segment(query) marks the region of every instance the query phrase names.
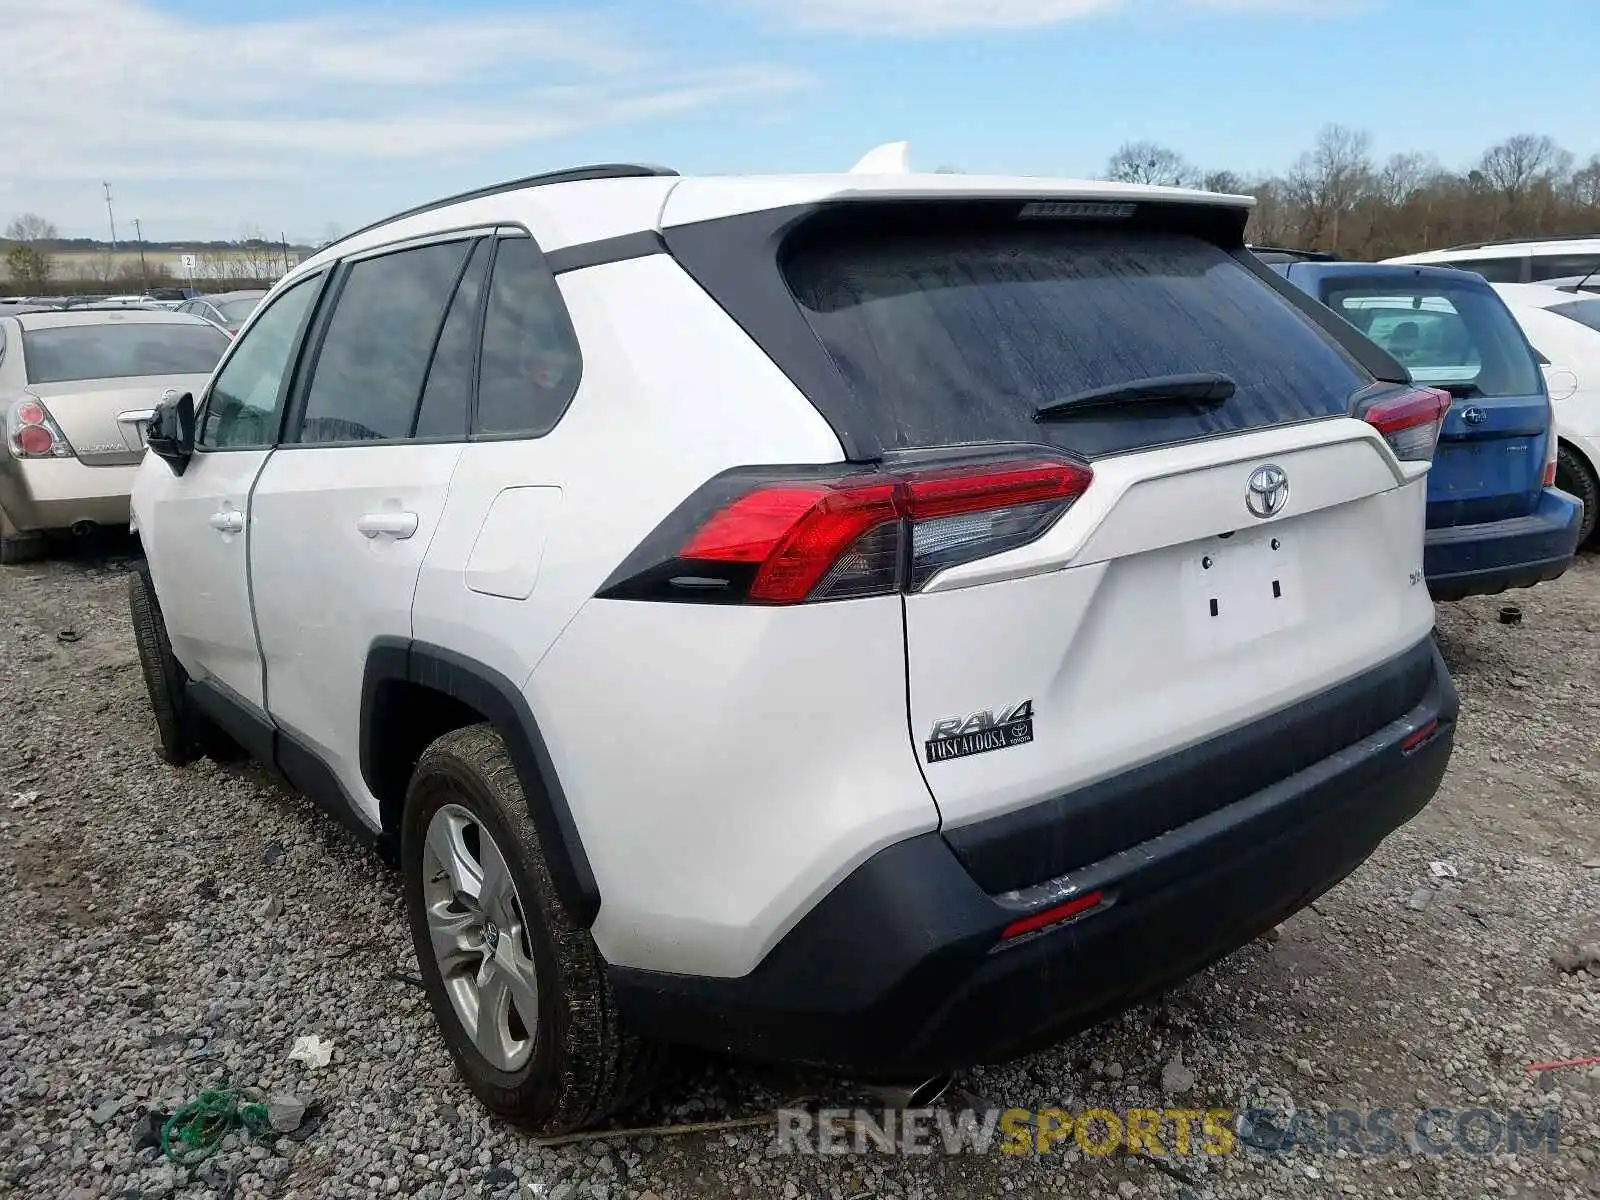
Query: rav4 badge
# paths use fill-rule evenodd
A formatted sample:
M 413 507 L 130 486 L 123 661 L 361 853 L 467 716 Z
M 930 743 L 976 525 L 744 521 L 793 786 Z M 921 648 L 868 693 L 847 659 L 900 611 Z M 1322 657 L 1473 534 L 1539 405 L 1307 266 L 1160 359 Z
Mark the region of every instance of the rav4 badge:
M 1030 699 L 996 712 L 983 710 L 964 717 L 946 718 L 935 723 L 926 742 L 927 762 L 936 763 L 1030 743 L 1033 739 L 1033 708 Z

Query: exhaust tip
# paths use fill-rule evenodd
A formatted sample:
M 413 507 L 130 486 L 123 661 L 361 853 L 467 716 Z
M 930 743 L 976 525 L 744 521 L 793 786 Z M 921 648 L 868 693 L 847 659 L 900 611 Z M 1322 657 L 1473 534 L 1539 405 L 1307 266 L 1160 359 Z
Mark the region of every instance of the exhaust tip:
M 75 536 L 84 537 L 94 534 L 99 528 L 98 523 L 90 520 L 80 520 L 70 526 L 71 531 Z

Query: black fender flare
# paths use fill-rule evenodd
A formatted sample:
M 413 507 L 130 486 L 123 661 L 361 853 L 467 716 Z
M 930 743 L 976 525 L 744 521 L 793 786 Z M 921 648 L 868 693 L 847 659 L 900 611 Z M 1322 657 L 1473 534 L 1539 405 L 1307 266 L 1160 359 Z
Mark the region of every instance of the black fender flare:
M 558 896 L 572 918 L 586 928 L 592 926 L 601 906 L 599 890 L 552 759 L 533 712 L 519 688 L 502 673 L 448 649 L 412 639 L 379 638 L 370 647 L 364 673 L 361 718 L 360 763 L 363 777 L 375 792 L 375 766 L 383 751 L 376 741 L 383 723 L 378 714 L 384 683 L 402 681 L 447 695 L 481 714 L 500 731 L 518 775 Z

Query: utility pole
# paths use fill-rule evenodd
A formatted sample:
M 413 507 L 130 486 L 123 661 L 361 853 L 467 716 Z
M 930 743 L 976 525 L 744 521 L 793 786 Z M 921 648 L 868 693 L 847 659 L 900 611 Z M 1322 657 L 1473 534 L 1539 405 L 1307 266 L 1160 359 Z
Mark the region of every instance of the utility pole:
M 111 186 L 108 182 L 103 182 L 103 186 L 110 224 L 111 244 L 111 250 L 114 255 L 117 247 L 117 237 L 112 199 Z
M 280 232 L 280 246 L 282 253 L 284 269 L 285 276 L 290 271 L 290 265 L 285 233 Z
M 140 219 L 134 217 L 133 222 L 135 228 L 140 262 L 141 280 L 143 288 L 148 292 L 149 288 L 148 275 L 142 238 L 142 231 Z

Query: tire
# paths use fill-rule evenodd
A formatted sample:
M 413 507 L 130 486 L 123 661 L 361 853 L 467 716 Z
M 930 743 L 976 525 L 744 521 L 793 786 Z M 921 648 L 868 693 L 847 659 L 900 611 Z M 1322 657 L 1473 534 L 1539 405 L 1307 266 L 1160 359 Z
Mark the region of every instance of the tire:
M 660 1063 L 657 1049 L 621 1028 L 601 955 L 590 934 L 567 915 L 555 891 L 520 782 L 499 732 L 485 723 L 444 734 L 423 753 L 408 788 L 402 825 L 401 856 L 407 910 L 421 974 L 441 1034 L 468 1088 L 490 1110 L 527 1129 L 547 1134 L 583 1129 L 628 1103 L 647 1089 Z M 477 1041 L 466 1014 L 492 993 L 497 1017 Z M 480 886 L 485 861 L 492 877 L 505 880 L 483 905 L 463 883 Z M 486 968 L 484 920 L 500 932 Z M 446 923 L 443 952 L 435 949 L 434 929 Z M 506 867 L 503 877 L 494 867 L 494 851 Z M 535 1014 L 531 1029 L 523 1013 L 530 1008 Z
M 130 615 L 148 695 L 157 726 L 160 757 L 171 766 L 184 766 L 205 755 L 219 761 L 233 761 L 246 756 L 240 747 L 203 715 L 188 705 L 184 692 L 187 674 L 173 655 L 156 593 L 147 567 L 141 567 L 130 576 L 129 591 Z
M 1593 541 L 1600 512 L 1600 484 L 1595 474 L 1579 455 L 1567 445 L 1560 445 L 1558 453 L 1556 486 L 1583 501 L 1584 511 L 1579 538 L 1579 546 Z

